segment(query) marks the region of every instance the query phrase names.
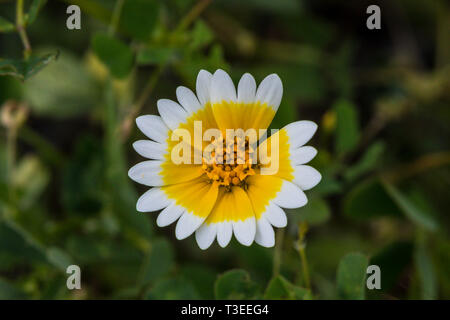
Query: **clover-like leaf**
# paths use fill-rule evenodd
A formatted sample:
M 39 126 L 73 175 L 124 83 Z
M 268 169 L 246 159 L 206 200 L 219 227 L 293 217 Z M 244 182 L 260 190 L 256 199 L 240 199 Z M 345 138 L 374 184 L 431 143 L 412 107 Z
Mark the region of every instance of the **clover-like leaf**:
M 364 299 L 365 295 L 365 289 L 366 271 L 368 264 L 368 258 L 360 253 L 349 253 L 340 260 L 337 272 L 337 284 L 338 294 L 341 299 L 360 300 Z
M 147 40 L 155 27 L 158 18 L 159 6 L 158 2 L 154 0 L 136 0 L 132 1 L 125 1 L 122 11 L 121 20 L 121 25 L 128 34 L 135 38 L 139 40 Z
M 125 44 L 119 40 L 115 38 L 108 35 L 99 33 L 99 34 L 94 35 L 92 42 L 93 49 L 96 54 L 99 58 L 108 68 L 113 76 L 117 78 L 123 78 L 127 76 L 132 69 L 133 59 L 133 54 L 130 48 Z
M 41 56 L 33 56 L 28 59 L 17 60 L 11 59 L 0 59 L 0 75 L 10 75 L 14 77 L 18 78 L 23 81 L 26 80 L 38 72 L 43 68 L 53 61 L 58 58 L 58 53 L 51 53 Z
M 267 288 L 264 295 L 264 299 L 275 299 L 280 300 L 278 299 L 301 300 L 308 300 L 312 299 L 311 293 L 308 289 L 297 286 L 291 283 L 282 276 L 279 275 L 271 279 Z
M 215 284 L 215 293 L 216 299 L 250 299 L 255 298 L 258 294 L 258 288 L 256 284 L 250 278 L 249 274 L 243 270 L 237 269 L 228 271 L 218 277 Z
M 439 226 L 437 222 L 431 214 L 414 203 L 411 199 L 404 194 L 396 187 L 388 181 L 382 181 L 385 189 L 387 193 L 397 205 L 401 210 L 410 220 L 419 225 L 431 231 L 436 231 Z

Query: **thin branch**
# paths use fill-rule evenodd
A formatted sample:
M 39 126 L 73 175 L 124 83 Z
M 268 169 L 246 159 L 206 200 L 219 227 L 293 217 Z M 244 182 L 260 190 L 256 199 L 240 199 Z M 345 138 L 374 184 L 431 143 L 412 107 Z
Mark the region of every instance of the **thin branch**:
M 111 20 L 108 31 L 110 35 L 114 35 L 117 30 L 120 20 L 120 18 L 124 2 L 124 0 L 117 0 L 115 4 L 111 19 Z
M 299 253 L 301 261 L 303 278 L 305 286 L 310 290 L 311 290 L 311 285 L 309 269 L 307 258 L 305 250 L 306 245 L 305 244 L 305 240 L 306 234 L 308 230 L 308 224 L 305 222 L 301 222 L 298 227 L 298 235 L 299 237 L 297 242 L 296 247 Z
M 186 29 L 204 10 L 210 4 L 212 0 L 199 0 L 196 5 L 192 7 L 190 11 L 187 14 L 181 21 L 177 27 L 174 31 L 175 33 Z
M 41 156 L 41 157 L 46 159 L 50 162 L 56 166 L 60 166 L 66 160 L 64 155 L 52 144 L 49 142 L 37 132 L 25 124 L 24 126 L 20 128 L 18 137 L 23 141 L 36 149 Z
M 26 32 L 25 25 L 24 15 L 23 12 L 24 0 L 17 0 L 16 9 L 16 27 L 19 34 L 25 50 L 24 51 L 24 55 L 25 59 L 28 59 L 31 54 L 31 46 Z
M 276 232 L 276 240 L 274 256 L 273 261 L 273 276 L 275 276 L 279 275 L 281 267 L 282 252 L 284 235 L 285 230 L 283 227 L 282 229 L 278 229 Z
M 405 179 L 430 169 L 450 164 L 450 151 L 444 151 L 425 155 L 408 164 L 404 165 L 391 169 L 381 175 L 389 181 L 394 182 Z
M 162 66 L 157 67 L 153 72 L 148 80 L 146 85 L 141 94 L 137 100 L 133 105 L 123 121 L 120 129 L 121 133 L 122 140 L 126 140 L 131 132 L 132 125 L 134 120 L 141 110 L 152 92 L 164 68 L 163 64 Z

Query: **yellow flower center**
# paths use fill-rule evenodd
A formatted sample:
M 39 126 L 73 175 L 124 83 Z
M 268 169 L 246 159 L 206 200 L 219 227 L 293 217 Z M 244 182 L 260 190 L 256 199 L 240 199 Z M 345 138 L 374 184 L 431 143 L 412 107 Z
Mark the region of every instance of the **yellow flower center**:
M 250 146 L 248 138 L 242 139 L 238 137 L 233 142 L 228 144 L 221 140 L 216 143 L 219 147 L 210 153 L 210 156 L 203 158 L 202 168 L 212 183 L 216 183 L 230 191 L 232 186 L 240 186 L 246 189 L 246 184 L 245 180 L 249 176 L 255 175 L 255 170 L 258 166 L 253 160 L 253 153 L 256 151 Z M 231 160 L 227 158 L 231 156 Z

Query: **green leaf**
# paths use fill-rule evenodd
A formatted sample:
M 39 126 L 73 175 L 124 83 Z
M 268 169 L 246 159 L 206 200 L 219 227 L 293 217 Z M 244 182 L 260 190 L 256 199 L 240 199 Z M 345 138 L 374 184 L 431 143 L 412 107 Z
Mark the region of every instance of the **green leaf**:
M 0 32 L 5 32 L 5 33 L 14 31 L 15 29 L 15 25 L 9 21 L 4 18 L 0 16 Z
M 318 197 L 314 197 L 309 200 L 308 205 L 298 209 L 294 209 L 295 213 L 299 217 L 293 217 L 300 221 L 305 221 L 312 225 L 318 225 L 326 222 L 330 217 L 330 209 L 326 201 Z M 292 209 L 288 211 L 293 211 Z
M 0 221 L 0 252 L 10 255 L 13 257 L 17 258 L 17 262 L 27 262 L 44 263 L 49 264 L 57 268 L 61 271 L 65 272 L 65 269 L 71 260 L 70 256 L 61 250 L 56 248 L 51 248 L 47 249 L 36 240 L 33 236 L 20 226 L 14 222 L 9 220 Z M 20 252 L 19 256 L 16 255 Z
M 19 262 L 27 261 L 28 262 L 32 261 L 40 263 L 46 263 L 45 249 L 29 234 L 22 228 L 14 222 L 8 220 L 0 221 L 0 252 L 14 258 Z M 20 252 L 19 256 L 16 255 Z
M 197 20 L 195 24 L 191 33 L 192 40 L 191 41 L 189 45 L 192 50 L 194 50 L 202 48 L 206 46 L 211 43 L 214 38 L 214 35 L 212 31 L 206 23 L 201 20 Z
M 146 299 L 172 300 L 199 299 L 199 296 L 193 285 L 186 279 L 182 277 L 177 277 L 169 279 L 164 279 L 155 284 L 150 290 L 147 294 Z
M 28 12 L 25 16 L 25 20 L 27 24 L 28 25 L 33 23 L 37 17 L 39 12 L 45 4 L 46 4 L 47 0 L 33 0 L 31 4 Z
M 79 58 L 72 53 L 67 51 L 61 51 L 57 61 L 49 65 L 35 76 L 25 82 L 24 89 L 24 97 L 30 103 L 30 107 L 36 114 L 54 118 L 67 118 L 82 114 L 98 105 L 99 97 L 95 81 L 87 71 Z
M 368 258 L 360 253 L 350 253 L 342 258 L 339 264 L 337 272 L 337 286 L 338 294 L 341 299 L 360 300 L 364 299 L 365 295 L 366 279 L 366 272 L 368 264 Z
M 21 80 L 26 80 L 46 66 L 51 62 L 57 59 L 59 53 L 51 53 L 39 57 L 37 56 L 30 57 L 28 60 L 24 60 L 0 59 L 0 75 L 10 75 L 18 78 Z
M 178 49 L 164 46 L 151 45 L 143 48 L 138 52 L 136 59 L 139 65 L 148 65 L 157 64 L 159 65 L 175 61 L 179 58 L 180 53 Z
M 215 283 L 215 295 L 216 299 L 233 299 L 237 300 L 246 299 L 251 299 L 257 297 L 258 293 L 258 288 L 256 284 L 250 278 L 249 274 L 243 270 L 237 269 L 228 271 L 221 275 L 219 275 Z
M 352 150 L 358 143 L 360 134 L 359 129 L 357 110 L 354 104 L 346 100 L 341 100 L 335 103 L 334 108 L 337 117 L 336 138 L 336 151 L 338 154 L 342 154 Z
M 125 78 L 130 72 L 132 68 L 133 64 L 133 54 L 130 48 L 125 44 L 119 40 L 110 36 L 105 34 L 98 33 L 94 35 L 92 42 L 93 49 L 96 54 L 99 58 L 108 68 L 113 76 L 117 78 Z
M 184 78 L 189 79 L 195 79 L 200 69 L 211 70 L 221 69 L 225 70 L 229 70 L 229 67 L 224 58 L 223 48 L 218 44 L 214 44 L 209 50 L 207 56 L 200 52 L 195 52 L 191 54 L 186 54 L 183 58 L 183 63 L 177 64 L 177 70 Z M 191 85 L 195 86 L 195 82 Z
M 385 144 L 382 142 L 376 142 L 370 146 L 364 154 L 362 158 L 355 164 L 350 167 L 345 171 L 344 176 L 347 181 L 351 181 L 357 178 L 363 174 L 373 169 L 379 162 L 381 156 L 385 148 Z
M 60 249 L 59 249 L 55 247 L 50 247 L 52 248 L 47 249 L 47 260 L 62 271 L 65 273 L 68 266 L 73 264 L 72 262 L 72 258 L 66 253 Z
M 0 278 L 0 300 L 17 300 L 26 299 L 27 295 L 21 290 L 16 287 L 12 284 L 7 281 Z
M 147 40 L 150 36 L 156 24 L 158 16 L 159 7 L 157 1 L 151 0 L 134 0 L 132 1 L 125 1 L 124 5 L 122 9 L 121 20 L 121 24 L 124 30 L 128 32 L 132 36 L 140 40 Z
M 266 290 L 264 294 L 264 299 L 281 300 L 308 300 L 312 299 L 311 292 L 307 289 L 300 287 L 294 285 L 288 281 L 283 277 L 279 275 L 271 279 Z
M 151 243 L 151 248 L 144 261 L 141 270 L 141 277 L 139 281 L 141 285 L 145 285 L 150 283 L 155 280 L 162 277 L 171 271 L 174 266 L 174 254 L 170 243 L 163 239 L 159 239 Z
M 355 187 L 345 196 L 343 204 L 343 210 L 346 215 L 356 219 L 367 219 L 385 216 L 397 216 L 401 218 L 402 214 L 398 207 L 388 195 L 378 179 L 374 178 L 369 179 L 361 182 Z
M 383 185 L 386 191 L 392 199 L 409 219 L 415 223 L 431 231 L 436 231 L 438 228 L 438 223 L 434 219 L 429 213 L 424 211 L 420 208 L 414 203 L 405 195 L 392 184 L 387 181 L 383 181 Z
M 429 253 L 424 244 L 420 243 L 417 247 L 414 257 L 415 263 L 419 277 L 421 286 L 422 295 L 422 299 L 429 300 L 435 300 L 437 297 L 438 285 L 435 270 Z
M 327 195 L 336 194 L 341 192 L 343 188 L 342 183 L 337 179 L 335 178 L 333 173 L 329 173 L 325 170 L 323 170 L 322 172 L 321 170 L 322 178 L 322 179 L 318 185 L 314 188 L 315 193 L 319 194 L 323 196 Z

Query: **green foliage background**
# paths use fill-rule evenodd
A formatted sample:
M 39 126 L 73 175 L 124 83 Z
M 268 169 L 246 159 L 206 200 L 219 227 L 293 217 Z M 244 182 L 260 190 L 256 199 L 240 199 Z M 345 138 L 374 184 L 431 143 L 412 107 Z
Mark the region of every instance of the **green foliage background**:
M 450 142 L 450 7 L 446 1 L 397 0 L 381 2 L 382 30 L 366 29 L 366 8 L 374 1 L 168 0 L 1 1 L 0 6 L 0 96 L 2 128 L 0 146 L 0 299 L 92 299 L 96 298 L 143 299 L 211 298 L 228 299 L 450 299 L 450 241 L 449 236 Z M 251 72 L 259 82 L 267 74 L 277 72 L 284 84 L 284 98 L 272 126 L 276 129 L 301 118 L 317 122 L 320 128 L 311 143 L 320 151 L 312 163 L 323 175 L 323 181 L 308 194 L 308 206 L 288 212 L 288 228 L 276 231 L 276 248 L 244 247 L 234 241 L 224 250 L 215 245 L 206 251 L 199 250 L 193 237 L 183 241 L 175 240 L 173 227 L 161 229 L 155 227 L 156 214 L 136 213 L 135 202 L 144 189 L 128 180 L 127 168 L 141 160 L 130 147 L 132 142 L 142 138 L 133 121 L 138 114 L 155 114 L 157 98 L 174 98 L 178 84 L 193 88 L 198 70 L 224 68 L 237 81 L 244 72 Z M 82 290 L 69 291 L 66 287 L 66 266 L 77 263 L 82 269 Z M 66 30 L 67 5 L 76 4 L 81 7 L 82 30 Z M 366 269 L 372 263 L 381 267 L 381 290 L 366 290 Z

